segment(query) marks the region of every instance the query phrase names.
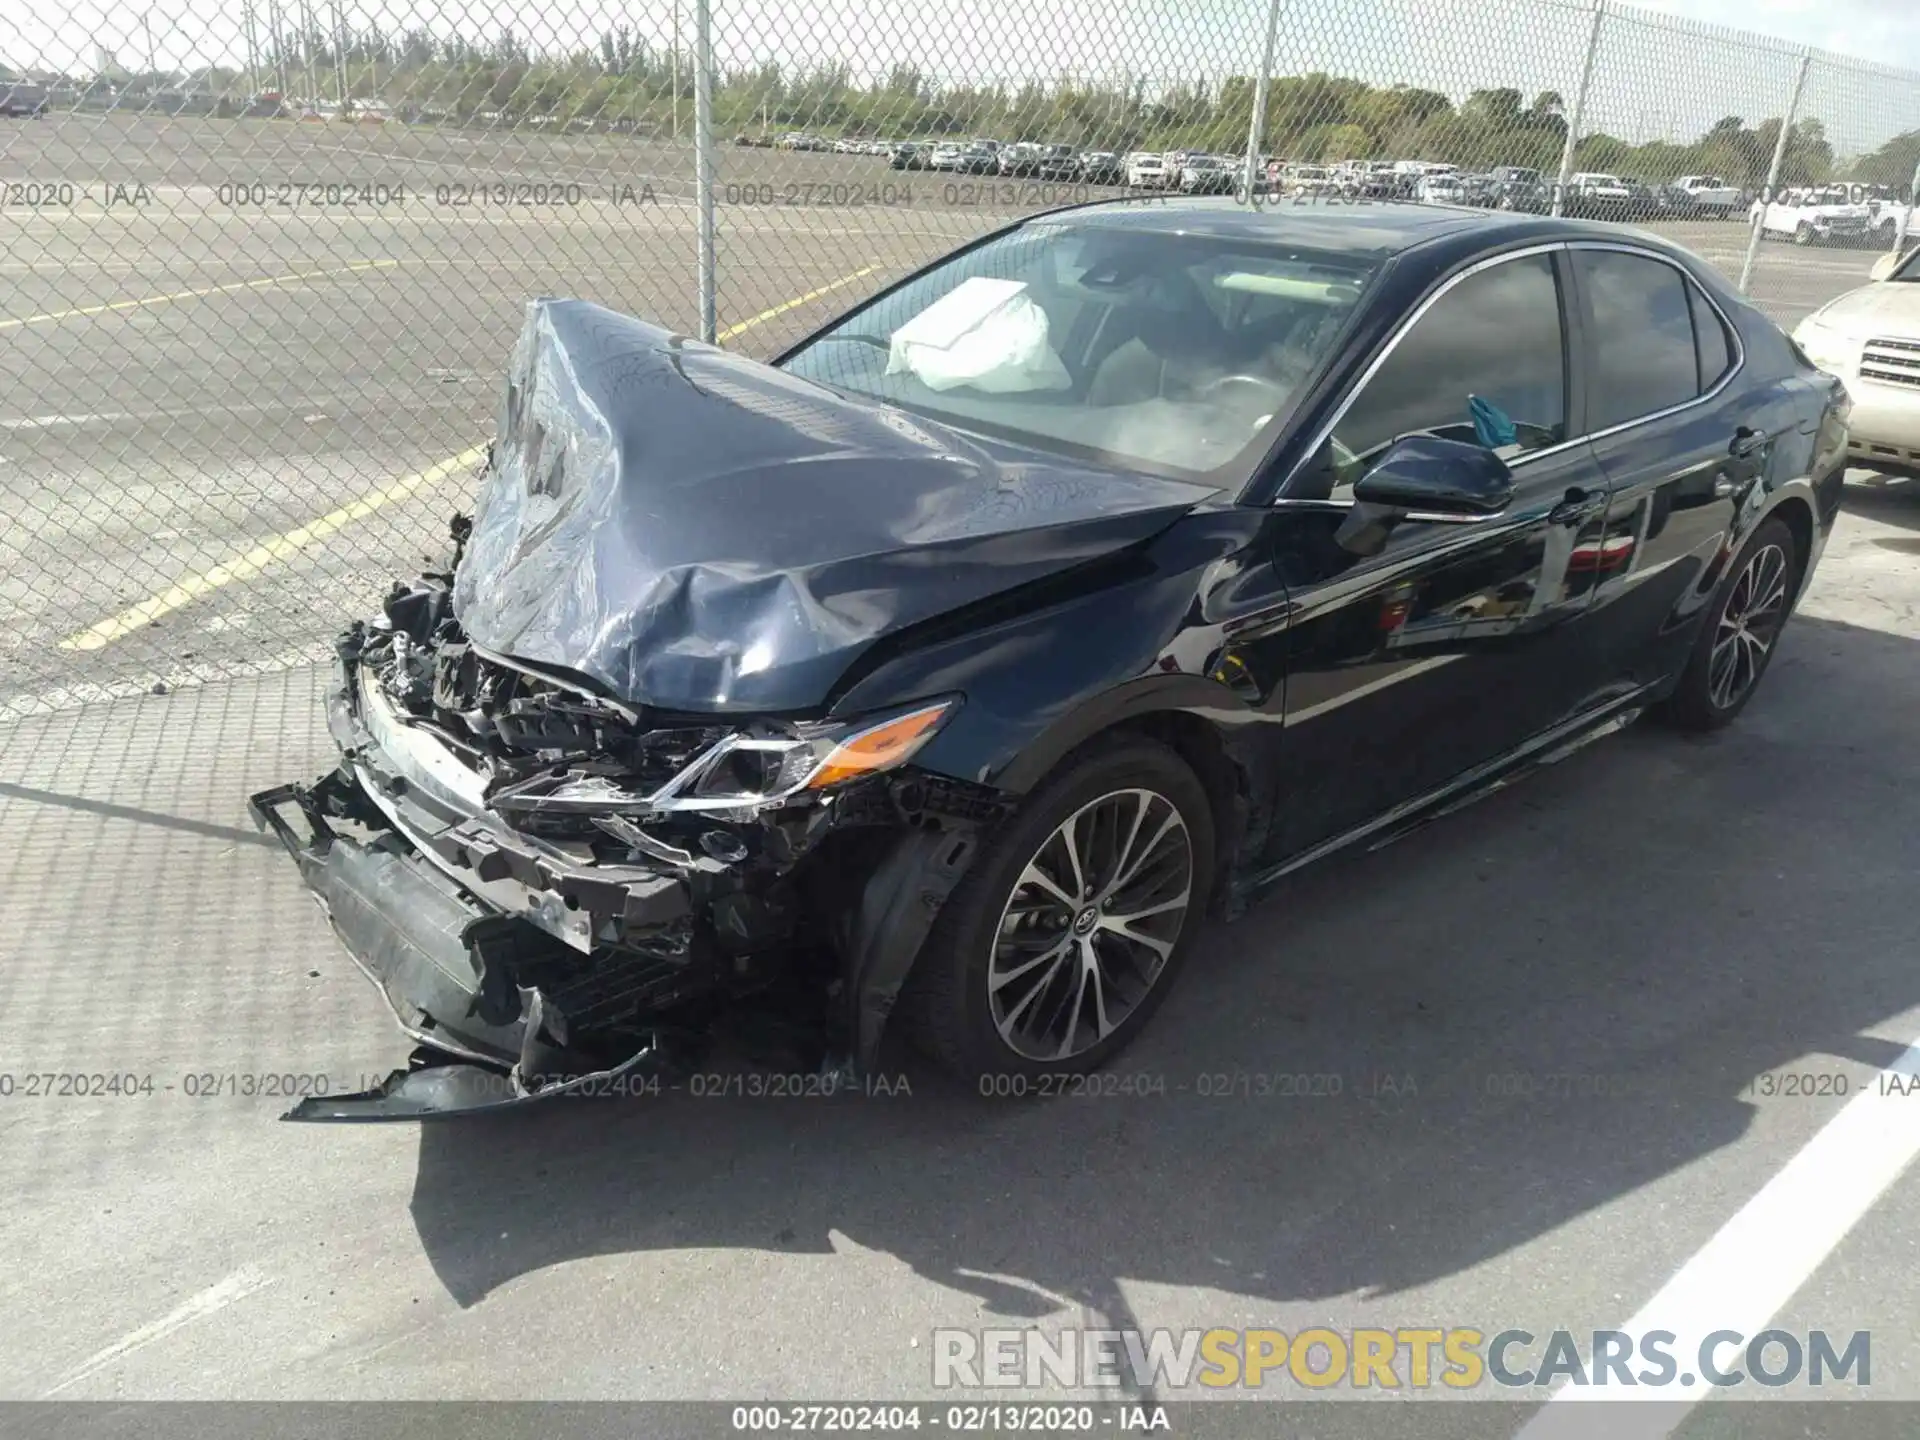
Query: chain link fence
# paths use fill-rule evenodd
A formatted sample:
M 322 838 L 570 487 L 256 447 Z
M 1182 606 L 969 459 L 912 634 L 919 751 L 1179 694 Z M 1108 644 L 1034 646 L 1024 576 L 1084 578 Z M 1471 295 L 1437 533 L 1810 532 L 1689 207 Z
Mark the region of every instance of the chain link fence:
M 1047 207 L 1145 192 L 1233 193 L 1257 203 L 1409 200 L 1587 216 L 1654 228 L 1718 264 L 1784 325 L 1864 281 L 1875 256 L 1904 242 L 1920 150 L 1920 77 L 1591 0 L 1213 0 L 1071 0 L 1045 9 L 1007 0 L 658 1 L 643 12 L 566 0 L 524 10 L 350 0 L 171 0 L 143 9 L 11 11 L 0 23 L 0 713 L 21 713 L 321 660 L 340 625 L 373 609 L 390 580 L 443 553 L 446 516 L 466 503 L 491 425 L 497 379 L 529 296 L 578 295 L 767 356 L 843 306 L 967 239 Z

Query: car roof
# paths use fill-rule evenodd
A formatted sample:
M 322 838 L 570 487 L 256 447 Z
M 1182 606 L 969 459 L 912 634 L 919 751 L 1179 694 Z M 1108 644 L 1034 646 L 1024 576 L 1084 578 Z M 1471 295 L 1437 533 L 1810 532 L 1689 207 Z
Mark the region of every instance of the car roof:
M 1097 203 L 1046 212 L 1034 218 L 1039 222 L 1062 222 L 1216 238 L 1241 238 L 1380 259 L 1442 241 L 1449 253 L 1501 250 L 1530 243 L 1582 240 L 1624 242 L 1678 257 L 1687 253 L 1662 236 L 1619 224 L 1410 201 L 1376 201 L 1302 206 L 1286 200 L 1251 206 L 1234 197 L 1153 197 Z
M 1562 227 L 1536 216 L 1425 204 L 1384 202 L 1345 205 L 1303 206 L 1284 201 L 1268 206 L 1249 206 L 1232 197 L 1197 197 L 1190 199 L 1152 198 L 1102 202 L 1055 212 L 1039 218 L 1168 233 L 1186 233 L 1221 238 L 1278 240 L 1327 251 L 1378 254 L 1393 253 L 1454 233 L 1469 231 L 1493 232 L 1540 229 L 1558 232 Z

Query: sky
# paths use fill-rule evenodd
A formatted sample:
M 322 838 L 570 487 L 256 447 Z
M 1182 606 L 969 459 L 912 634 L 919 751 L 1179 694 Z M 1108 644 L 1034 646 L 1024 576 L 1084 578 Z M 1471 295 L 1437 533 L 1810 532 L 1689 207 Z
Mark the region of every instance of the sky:
M 1920 125 L 1920 0 L 1641 0 L 1631 6 L 1607 0 L 1580 131 L 1604 130 L 1632 141 L 1695 137 L 1724 115 L 1753 122 L 1785 112 L 1807 46 L 1860 59 L 1843 63 L 1823 59 L 1810 66 L 1798 115 L 1819 117 L 1840 154 L 1859 153 Z M 863 78 L 903 61 L 949 81 L 1078 78 L 1158 87 L 1258 69 L 1269 0 L 712 0 L 715 55 L 723 69 L 773 60 L 787 67 L 841 59 Z M 1594 0 L 1280 0 L 1274 73 L 1324 71 L 1439 90 L 1458 100 L 1477 87 L 1506 86 L 1576 97 L 1594 24 Z M 51 6 L 0 0 L 0 59 L 90 74 L 99 42 L 123 65 L 143 69 L 149 45 L 162 68 L 244 63 L 243 0 L 83 0 Z M 324 28 L 337 7 L 350 28 L 375 15 L 390 34 L 415 25 L 485 40 L 507 23 L 536 46 L 592 46 L 600 33 L 622 23 L 660 46 L 675 28 L 691 43 L 692 0 L 251 0 L 262 34 L 270 3 L 292 18 L 305 3 Z M 1909 66 L 1905 76 L 1872 67 Z
M 1895 66 L 1920 70 L 1920 0 L 1635 0 L 1641 7 L 1691 19 L 1763 33 L 1799 45 L 1819 47 Z

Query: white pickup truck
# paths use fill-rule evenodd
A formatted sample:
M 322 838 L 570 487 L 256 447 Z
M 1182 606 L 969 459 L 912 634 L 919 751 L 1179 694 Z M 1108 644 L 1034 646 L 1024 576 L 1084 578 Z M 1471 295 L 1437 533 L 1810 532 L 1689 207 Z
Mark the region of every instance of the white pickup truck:
M 1863 199 L 1871 213 L 1871 239 L 1878 248 L 1891 249 L 1897 237 L 1904 234 L 1909 244 L 1920 238 L 1920 216 L 1892 188 L 1882 185 L 1863 186 Z
M 1680 177 L 1674 184 L 1674 188 L 1686 194 L 1700 213 L 1715 218 L 1728 218 L 1738 209 L 1742 196 L 1740 190 L 1714 175 L 1689 175 Z
M 1818 244 L 1867 244 L 1873 237 L 1874 216 L 1868 204 L 1856 203 L 1844 185 L 1790 189 L 1771 203 L 1756 199 L 1749 214 L 1760 216 L 1764 237 L 1785 237 L 1802 246 Z

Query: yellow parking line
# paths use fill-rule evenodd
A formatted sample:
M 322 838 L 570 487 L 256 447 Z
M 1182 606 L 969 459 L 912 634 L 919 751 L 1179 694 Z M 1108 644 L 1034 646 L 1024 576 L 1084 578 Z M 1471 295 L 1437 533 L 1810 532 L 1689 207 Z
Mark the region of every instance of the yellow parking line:
M 81 307 L 0 321 L 0 330 L 112 312 L 150 307 L 188 299 L 291 284 L 318 278 L 356 273 L 394 266 L 401 262 L 389 259 L 354 264 L 350 266 L 294 273 L 128 300 Z
M 350 523 L 478 461 L 489 448 L 483 443 L 408 477 L 371 492 L 299 528 L 272 537 L 237 558 L 182 579 L 164 591 L 59 641 L 59 648 L 72 651 L 95 651 L 223 586 L 257 576 L 271 564 L 292 555 Z M 717 337 L 724 341 L 874 273 L 880 266 L 870 265 L 728 328 Z M 96 313 L 92 309 L 31 318 L 52 319 L 71 314 Z M 256 286 L 308 277 L 289 276 L 273 281 L 245 282 Z M 157 303 L 183 295 L 138 302 L 119 302 L 123 305 Z
M 869 265 L 798 297 L 794 298 L 719 332 L 717 341 L 726 341 L 756 326 L 831 293 L 875 272 L 881 266 Z
M 63 650 L 94 651 L 225 585 L 256 576 L 274 562 L 286 558 L 347 525 L 479 461 L 488 448 L 480 444 L 438 464 L 373 491 L 301 527 L 270 538 L 239 557 L 201 573 L 185 577 L 166 590 L 59 642 Z

